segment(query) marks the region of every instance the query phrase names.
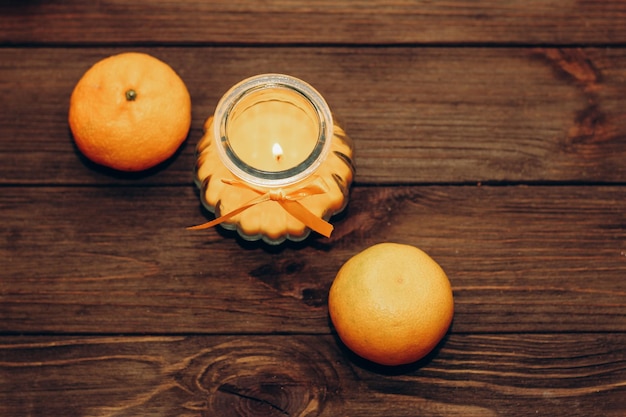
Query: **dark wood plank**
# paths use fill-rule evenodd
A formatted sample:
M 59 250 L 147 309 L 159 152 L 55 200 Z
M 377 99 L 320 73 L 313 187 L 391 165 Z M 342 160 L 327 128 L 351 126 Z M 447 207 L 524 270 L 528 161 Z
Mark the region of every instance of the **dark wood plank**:
M 77 0 L 58 2 L 4 0 L 0 5 L 0 43 L 8 44 L 91 43 L 254 43 L 330 43 L 371 44 L 418 43 L 429 44 L 452 43 L 582 44 L 623 44 L 626 39 L 626 4 L 619 0 L 588 1 L 562 0 L 557 2 L 545 0 L 519 0 L 503 2 L 495 0 L 434 2 L 404 0 L 336 1 L 277 0 L 258 2 L 241 0 L 215 1 L 190 0 L 185 2 L 173 2 L 165 0 L 139 0 L 129 4 L 113 1 L 85 2 Z
M 3 217 L 0 227 L 0 332 L 138 333 L 251 333 L 286 332 L 329 333 L 326 303 L 327 292 L 339 267 L 351 256 L 376 242 L 391 241 L 412 244 L 430 253 L 446 270 L 454 287 L 456 309 L 453 330 L 459 332 L 511 332 L 626 331 L 626 189 L 622 187 L 355 187 L 347 213 L 337 220 L 332 239 L 314 238 L 302 244 L 271 248 L 243 243 L 219 229 L 189 232 L 184 227 L 204 222 L 194 187 L 60 187 L 4 188 L 0 194 L 0 207 Z
M 302 0 L 175 2 L 164 0 L 65 2 L 0 0 L 0 416 L 255 415 L 290 416 L 507 416 L 550 415 L 623 417 L 626 413 L 626 67 L 626 1 L 452 1 L 394 0 L 306 2 Z M 194 233 L 184 227 L 206 221 L 191 179 L 195 145 L 202 135 L 202 125 L 223 92 L 240 79 L 263 72 L 286 72 L 310 82 L 322 92 L 356 144 L 357 175 L 349 208 L 332 222 L 337 226 L 331 239 L 315 237 L 303 243 L 274 247 L 244 242 L 218 228 Z M 445 268 L 452 282 L 457 310 L 450 331 L 433 353 L 419 363 L 392 370 L 373 365 L 353 355 L 339 342 L 327 315 L 327 293 L 338 268 L 352 255 L 381 240 L 408 243 L 426 250 Z M 66 118 L 71 90 L 84 71 L 100 58 L 126 50 L 143 50 L 168 62 L 185 79 L 193 98 L 193 122 L 188 141 L 171 161 L 146 173 L 127 175 L 104 170 L 83 159 L 73 145 Z
M 67 123 L 68 99 L 77 80 L 97 60 L 125 49 L 38 49 L 34 48 L 0 49 L 0 132 L 0 184 L 90 184 L 133 183 L 190 184 L 195 147 L 202 134 L 202 126 L 223 93 L 241 79 L 261 72 L 284 72 L 307 80 L 321 91 L 356 144 L 357 182 L 362 184 L 513 181 L 518 182 L 555 181 L 626 182 L 626 118 L 624 102 L 626 95 L 626 51 L 622 49 L 565 49 L 413 48 L 207 48 L 141 48 L 171 64 L 187 83 L 193 99 L 193 122 L 188 141 L 174 160 L 147 175 L 122 177 L 85 166 L 73 144 Z
M 99 416 L 153 415 L 280 416 L 416 416 L 491 416 L 566 415 L 574 417 L 622 417 L 626 409 L 626 334 L 589 334 L 580 335 L 451 335 L 430 358 L 413 365 L 393 370 L 379 368 L 356 358 L 339 345 L 332 336 L 310 336 L 126 337 L 46 337 L 40 338 L 0 337 L 0 413 L 7 416 L 20 415 L 54 416 L 63 415 Z

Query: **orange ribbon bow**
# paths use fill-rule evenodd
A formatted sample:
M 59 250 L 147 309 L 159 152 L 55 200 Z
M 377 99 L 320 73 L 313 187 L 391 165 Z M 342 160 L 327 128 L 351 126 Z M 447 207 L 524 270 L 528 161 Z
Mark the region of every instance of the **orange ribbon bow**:
M 326 237 L 330 237 L 333 230 L 333 225 L 318 217 L 298 201 L 299 200 L 312 195 L 323 194 L 328 190 L 316 183 L 312 183 L 296 190 L 286 193 L 281 189 L 271 189 L 267 192 L 256 189 L 243 182 L 233 179 L 221 179 L 226 184 L 253 191 L 261 195 L 246 203 L 240 207 L 211 221 L 200 225 L 189 227 L 188 230 L 195 230 L 206 229 L 217 225 L 227 220 L 253 206 L 268 201 L 275 201 L 281 205 L 287 212 L 311 229 Z

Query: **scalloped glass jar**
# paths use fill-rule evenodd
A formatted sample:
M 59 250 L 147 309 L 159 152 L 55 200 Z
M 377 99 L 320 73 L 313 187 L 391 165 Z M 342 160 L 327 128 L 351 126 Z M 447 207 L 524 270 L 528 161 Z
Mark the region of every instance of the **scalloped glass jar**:
M 325 100 L 312 86 L 297 78 L 281 74 L 262 74 L 244 80 L 232 87 L 219 101 L 214 114 L 207 119 L 204 126 L 204 134 L 197 147 L 195 174 L 195 181 L 200 190 L 202 204 L 218 217 L 239 209 L 264 193 L 299 194 L 297 192 L 313 182 L 325 191 L 299 198 L 298 202 L 314 215 L 326 221 L 346 207 L 354 174 L 352 141 L 335 121 Z M 300 241 L 309 236 L 311 229 L 287 211 L 277 201 L 269 200 L 251 206 L 220 224 L 228 230 L 236 230 L 244 239 L 253 241 L 261 239 L 270 244 L 279 244 L 285 240 Z M 245 187 L 234 187 L 229 183 L 234 180 L 243 183 Z

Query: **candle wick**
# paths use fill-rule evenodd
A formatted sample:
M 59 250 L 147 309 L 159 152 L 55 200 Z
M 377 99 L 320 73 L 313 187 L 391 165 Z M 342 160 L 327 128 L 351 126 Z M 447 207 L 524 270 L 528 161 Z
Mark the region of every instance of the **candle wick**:
M 281 159 L 283 154 L 283 150 L 279 143 L 275 143 L 272 148 L 272 152 L 277 162 L 280 162 Z

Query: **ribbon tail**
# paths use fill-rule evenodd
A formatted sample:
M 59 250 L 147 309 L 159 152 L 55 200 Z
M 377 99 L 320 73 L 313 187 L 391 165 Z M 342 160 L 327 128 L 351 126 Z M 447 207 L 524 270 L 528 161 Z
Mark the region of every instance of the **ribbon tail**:
M 328 238 L 334 229 L 332 225 L 321 218 L 318 217 L 297 201 L 289 200 L 280 200 L 279 203 L 286 211 L 304 224 L 312 230 L 313 230 Z
M 187 227 L 187 230 L 199 230 L 211 228 L 224 222 L 253 206 L 269 199 L 265 194 L 252 200 L 240 207 L 211 221 L 195 226 Z

